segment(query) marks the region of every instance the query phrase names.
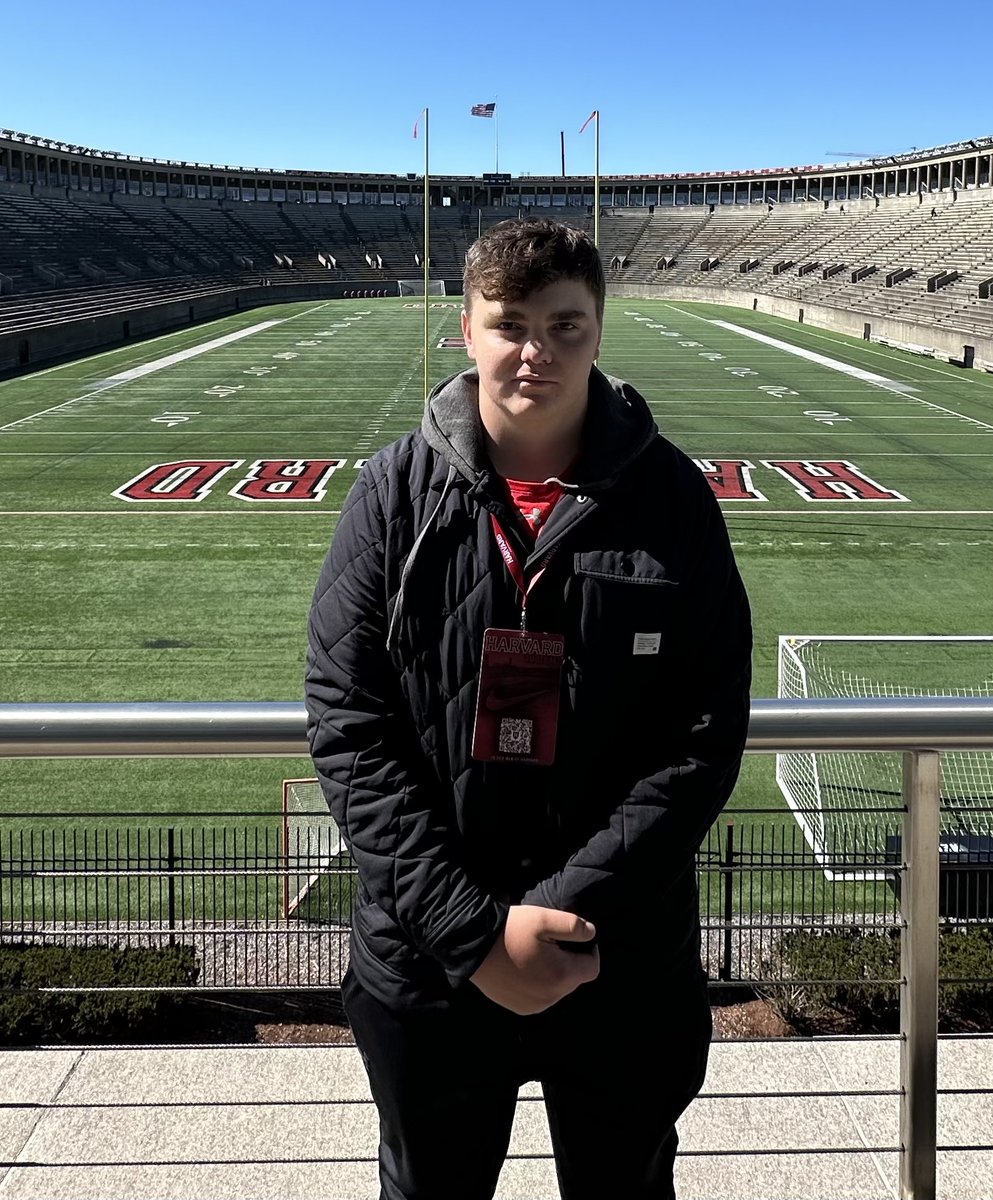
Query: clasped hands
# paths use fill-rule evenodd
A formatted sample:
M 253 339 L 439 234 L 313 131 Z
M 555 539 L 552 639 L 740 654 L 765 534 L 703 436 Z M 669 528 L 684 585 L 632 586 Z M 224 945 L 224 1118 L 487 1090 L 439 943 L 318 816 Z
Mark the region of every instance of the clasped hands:
M 486 958 L 471 977 L 471 982 L 492 1001 L 519 1015 L 531 1015 L 544 1011 L 581 985 L 596 978 L 599 972 L 599 952 L 594 945 L 591 952 L 578 953 L 561 947 L 560 942 L 590 943 L 596 934 L 595 926 L 573 913 L 531 905 L 516 905 L 509 909 L 506 925 Z

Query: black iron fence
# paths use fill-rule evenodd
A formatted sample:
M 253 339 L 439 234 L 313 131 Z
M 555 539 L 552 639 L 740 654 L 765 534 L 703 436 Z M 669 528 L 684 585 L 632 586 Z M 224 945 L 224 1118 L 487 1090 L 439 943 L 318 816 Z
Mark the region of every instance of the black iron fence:
M 971 847 L 941 845 L 941 758 L 945 752 L 993 751 L 993 703 L 986 697 L 907 697 L 833 700 L 753 700 L 747 750 L 752 753 L 901 753 L 901 839 L 888 845 L 866 884 L 901 887 L 898 967 L 890 956 L 890 975 L 899 975 L 900 1067 L 900 1195 L 936 1196 L 938 1002 L 941 940 L 935 930 L 942 920 L 988 921 L 988 850 L 974 858 Z M 0 705 L 0 757 L 98 756 L 123 757 L 210 755 L 302 755 L 306 752 L 304 711 L 301 703 L 176 703 L 104 705 Z M 81 930 L 75 916 L 75 884 L 65 891 L 60 912 L 53 897 L 49 916 L 38 920 L 34 910 L 38 870 L 77 879 L 80 871 L 37 865 L 30 853 L 11 856 L 0 881 L 6 889 L 6 911 L 0 915 L 8 940 L 76 936 L 131 936 L 129 923 L 104 915 Z M 206 872 L 212 879 L 239 871 L 259 878 L 282 873 L 285 902 L 275 923 L 267 918 L 262 929 L 327 942 L 334 936 L 344 948 L 348 924 L 322 923 L 307 912 L 310 902 L 321 904 L 318 886 L 329 870 L 306 871 L 300 861 L 258 868 L 223 865 Z M 727 947 L 727 878 L 737 864 L 741 846 L 718 842 L 701 856 L 709 955 L 711 937 L 716 931 L 725 957 L 719 968 L 734 976 L 735 930 Z M 964 866 L 976 877 L 975 896 L 987 905 L 987 917 L 948 915 L 949 901 L 959 903 L 948 869 Z M 181 928 L 175 911 L 169 928 L 168 900 L 164 918 L 160 906 L 146 917 L 145 936 L 173 938 L 210 933 L 205 918 L 192 918 L 193 929 Z M 168 877 L 189 870 L 168 856 L 165 863 L 103 868 L 131 882 L 164 875 L 168 898 Z M 773 928 L 776 904 L 748 913 L 747 927 Z M 772 877 L 826 867 L 775 861 Z M 315 987 L 333 986 L 332 971 L 323 971 L 304 971 Z M 259 934 L 234 920 L 234 936 L 250 938 Z M 347 873 L 339 870 L 341 909 L 345 911 Z M 780 944 L 803 933 L 802 929 L 784 930 L 780 920 Z M 14 907 L 14 897 L 30 897 L 28 913 Z M 987 984 L 993 975 L 988 965 L 974 973 Z M 183 946 L 166 951 L 174 958 L 189 959 Z M 89 866 L 83 870 L 84 888 L 93 883 Z M 989 946 L 988 927 L 979 930 L 984 948 Z M 304 884 L 292 893 L 288 874 Z M 846 911 L 864 915 L 865 901 Z M 225 910 L 223 931 L 233 925 Z M 793 985 L 805 972 L 790 972 Z M 824 906 L 836 918 L 839 905 Z M 965 949 L 975 950 L 974 935 Z M 887 950 L 881 937 L 871 940 Z
M 169 824 L 152 824 L 147 813 L 117 813 L 85 825 L 78 816 L 29 813 L 0 822 L 0 944 L 134 947 L 191 946 L 199 964 L 195 990 L 336 989 L 347 965 L 349 928 L 356 876 L 349 855 L 327 851 L 335 843 L 321 829 L 332 821 L 328 814 L 308 813 L 289 829 L 282 819 L 243 813 L 179 815 Z M 856 931 L 883 935 L 900 930 L 900 861 L 894 850 L 899 813 L 848 849 L 840 838 L 830 864 L 816 858 L 797 824 L 786 814 L 740 810 L 715 824 L 697 857 L 704 966 L 712 981 L 733 988 L 773 987 L 796 979 L 782 950 L 785 935 L 802 931 Z M 944 857 L 940 894 L 945 925 L 993 928 L 993 853 Z

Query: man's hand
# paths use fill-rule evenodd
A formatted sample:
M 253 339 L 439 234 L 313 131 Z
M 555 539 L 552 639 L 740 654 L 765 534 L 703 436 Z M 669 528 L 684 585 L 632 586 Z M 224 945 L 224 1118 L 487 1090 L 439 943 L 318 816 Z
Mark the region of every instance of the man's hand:
M 519 1015 L 531 1015 L 545 1010 L 581 985 L 596 978 L 599 972 L 599 953 L 595 945 L 589 953 L 577 953 L 561 948 L 560 942 L 584 943 L 592 940 L 597 932 L 592 924 L 571 913 L 532 905 L 517 905 L 510 908 L 504 930 L 481 965 L 471 977 L 471 981 L 491 1000 Z

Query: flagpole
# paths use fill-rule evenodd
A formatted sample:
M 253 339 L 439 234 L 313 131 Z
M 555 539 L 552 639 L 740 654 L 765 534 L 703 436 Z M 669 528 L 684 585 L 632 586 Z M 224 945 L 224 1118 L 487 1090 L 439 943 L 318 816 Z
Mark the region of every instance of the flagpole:
M 427 107 L 423 110 L 424 120 L 424 148 L 425 152 L 424 169 L 424 207 L 423 230 L 423 278 L 424 284 L 423 307 L 423 349 L 424 371 L 424 397 L 426 402 L 430 390 L 429 381 L 429 299 L 430 266 L 429 255 L 430 237 L 429 233 L 430 221 L 429 211 L 430 207 L 429 142 L 429 111 Z
M 499 104 L 497 95 L 494 108 L 495 130 L 495 172 L 499 174 Z
M 595 121 L 595 162 L 594 185 L 594 243 L 599 249 L 600 237 L 600 116 L 599 110 L 595 108 L 578 132 L 583 133 L 591 121 Z
M 595 110 L 595 170 L 594 193 L 594 243 L 599 249 L 600 241 L 600 204 L 599 200 L 600 188 L 600 117 L 599 110 Z

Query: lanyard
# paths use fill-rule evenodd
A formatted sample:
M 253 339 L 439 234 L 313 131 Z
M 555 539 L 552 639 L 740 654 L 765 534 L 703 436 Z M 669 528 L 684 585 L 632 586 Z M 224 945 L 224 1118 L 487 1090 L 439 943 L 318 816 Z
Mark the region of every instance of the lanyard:
M 554 549 L 544 556 L 530 580 L 526 582 L 522 566 L 514 548 L 504 533 L 495 515 L 491 513 L 491 523 L 494 535 L 503 560 L 522 597 L 521 626 L 522 632 L 526 631 L 526 605 L 528 596 L 544 572 L 555 553 Z

